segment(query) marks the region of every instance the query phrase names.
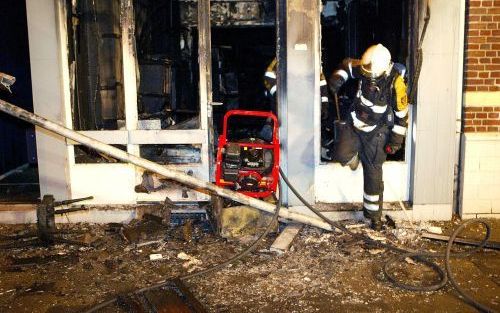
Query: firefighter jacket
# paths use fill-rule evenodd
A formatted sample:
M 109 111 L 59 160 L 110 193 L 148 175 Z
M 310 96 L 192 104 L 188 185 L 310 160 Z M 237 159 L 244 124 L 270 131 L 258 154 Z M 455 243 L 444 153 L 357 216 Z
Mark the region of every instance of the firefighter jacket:
M 268 96 L 274 97 L 276 93 L 277 87 L 277 61 L 278 60 L 274 59 L 267 68 L 266 72 L 264 76 L 264 84 L 266 88 Z M 321 70 L 320 77 L 320 84 L 321 106 L 322 118 L 324 119 L 327 114 L 329 102 L 330 98 L 329 99 L 328 87 L 326 79 L 322 71 Z
M 391 130 L 389 144 L 400 146 L 403 142 L 407 131 L 407 116 L 409 111 L 407 93 L 407 88 L 404 80 L 405 70 L 404 65 L 397 63 L 392 63 L 388 70 L 384 74 L 377 78 L 373 78 L 363 75 L 359 60 L 347 58 L 343 61 L 341 67 L 333 73 L 329 80 L 329 86 L 333 94 L 336 93 L 345 82 L 349 79 L 358 79 L 358 85 L 357 92 L 350 113 L 353 125 L 357 130 L 368 133 L 386 124 Z

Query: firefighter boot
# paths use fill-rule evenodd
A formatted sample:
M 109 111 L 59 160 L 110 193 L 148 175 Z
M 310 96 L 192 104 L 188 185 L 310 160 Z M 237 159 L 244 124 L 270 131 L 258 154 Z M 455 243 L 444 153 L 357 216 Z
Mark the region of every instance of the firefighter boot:
M 371 228 L 376 231 L 381 231 L 382 229 L 383 224 L 381 219 L 383 207 L 383 194 L 384 188 L 384 184 L 383 180 L 380 184 L 380 190 L 381 190 L 379 194 L 379 208 L 377 212 L 371 219 Z
M 363 212 L 364 217 L 370 220 L 370 226 L 373 230 L 378 231 L 382 230 L 383 222 L 382 224 L 381 215 L 381 211 L 377 211 L 373 212 L 368 210 L 367 211 L 364 207 Z
M 364 217 L 370 220 L 370 225 L 373 230 L 378 231 L 382 230 L 383 224 L 381 219 L 383 206 L 383 192 L 384 188 L 383 182 L 381 182 L 380 187 L 380 192 L 378 196 L 376 195 L 370 196 L 366 194 L 364 196 L 364 200 L 363 213 Z M 378 205 L 378 211 L 376 207 Z M 375 204 L 376 201 L 378 204 Z
M 382 229 L 383 224 L 381 220 L 380 216 L 377 218 L 375 218 L 371 219 L 371 223 L 370 227 L 374 230 L 377 231 L 381 231 Z

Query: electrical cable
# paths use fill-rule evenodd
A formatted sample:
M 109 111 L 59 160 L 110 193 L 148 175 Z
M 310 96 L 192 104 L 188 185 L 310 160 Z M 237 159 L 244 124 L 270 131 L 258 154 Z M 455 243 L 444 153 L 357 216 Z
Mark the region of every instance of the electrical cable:
M 275 211 L 270 222 L 266 227 L 262 234 L 249 246 L 246 249 L 223 262 L 202 270 L 189 274 L 178 277 L 178 279 L 185 280 L 207 274 L 221 269 L 243 258 L 255 250 L 261 242 L 269 233 L 276 224 L 277 223 L 282 203 L 282 197 L 281 184 L 278 182 L 278 196 L 273 193 L 276 203 Z M 97 311 L 117 302 L 120 298 L 115 296 L 115 298 L 102 302 L 83 312 L 85 313 L 92 313 Z M 163 287 L 169 283 L 173 278 L 159 283 L 136 290 L 128 295 L 136 295 L 151 290 Z
M 409 99 L 410 103 L 415 103 L 415 97 L 417 88 L 417 84 L 420 76 L 421 69 L 423 62 L 423 51 L 422 47 L 431 15 L 430 5 L 428 0 L 426 6 L 426 14 L 424 18 L 424 23 L 421 35 L 418 43 L 416 56 L 417 60 L 416 69 L 413 77 L 411 83 L 411 89 L 409 93 Z
M 453 233 L 448 242 L 447 248 L 445 253 L 436 253 L 421 251 L 413 251 L 409 249 L 404 249 L 391 244 L 384 243 L 370 238 L 365 235 L 352 232 L 339 222 L 333 221 L 328 218 L 322 213 L 315 208 L 305 199 L 301 195 L 290 182 L 280 167 L 280 174 L 282 179 L 298 199 L 315 214 L 333 227 L 338 229 L 350 235 L 355 238 L 363 241 L 369 245 L 391 250 L 400 254 L 400 255 L 389 260 L 385 265 L 383 270 L 385 275 L 391 283 L 400 288 L 412 291 L 435 291 L 440 289 L 446 285 L 448 280 L 465 302 L 471 305 L 482 312 L 496 312 L 496 311 L 476 301 L 461 288 L 455 280 L 451 272 L 450 257 L 461 257 L 469 255 L 482 249 L 491 236 L 491 226 L 483 219 L 477 219 L 469 220 L 461 224 Z M 389 268 L 392 263 L 408 257 L 419 263 L 426 265 L 436 271 L 440 277 L 438 282 L 427 286 L 417 286 L 400 283 L 389 271 Z M 468 251 L 462 252 L 451 252 L 454 241 L 458 234 L 466 227 L 474 223 L 482 224 L 486 230 L 485 236 L 478 246 Z M 436 263 L 427 259 L 430 258 L 445 258 L 445 271 Z

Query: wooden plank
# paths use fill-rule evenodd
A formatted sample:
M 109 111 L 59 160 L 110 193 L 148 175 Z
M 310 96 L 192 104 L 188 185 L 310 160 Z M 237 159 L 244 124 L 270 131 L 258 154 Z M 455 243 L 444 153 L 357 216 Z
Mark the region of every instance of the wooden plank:
M 36 208 L 36 204 L 4 204 L 0 203 L 0 211 L 5 211 L 3 212 L 9 211 L 13 212 L 13 211 L 17 212 L 30 211 L 34 211 Z
M 421 238 L 448 242 L 450 237 L 449 236 L 430 233 L 423 233 Z M 454 242 L 460 244 L 470 245 L 474 246 L 478 246 L 480 243 L 480 241 L 457 237 Z M 489 240 L 485 245 L 484 247 L 487 248 L 491 249 L 500 250 L 500 242 L 494 241 Z
M 278 254 L 282 254 L 289 250 L 292 243 L 295 238 L 299 233 L 303 226 L 302 224 L 289 224 L 283 231 L 276 239 L 270 248 L 270 251 L 277 252 Z

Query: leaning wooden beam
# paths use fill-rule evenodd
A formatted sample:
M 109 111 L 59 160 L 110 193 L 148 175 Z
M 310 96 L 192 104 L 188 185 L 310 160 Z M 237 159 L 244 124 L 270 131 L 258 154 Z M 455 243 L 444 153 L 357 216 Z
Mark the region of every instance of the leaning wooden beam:
M 423 232 L 422 237 L 423 238 L 434 240 L 447 242 L 450 238 L 449 236 L 431 233 L 424 233 Z M 455 243 L 467 245 L 478 246 L 480 245 L 480 241 L 464 238 L 457 237 L 454 241 Z M 492 241 L 490 240 L 485 243 L 484 247 L 487 248 L 491 249 L 500 250 L 500 242 L 496 241 Z
M 156 173 L 168 179 L 174 180 L 178 182 L 201 192 L 209 192 L 220 196 L 258 209 L 269 213 L 273 213 L 276 205 L 253 198 L 244 195 L 231 190 L 219 187 L 209 182 L 206 182 L 179 171 L 170 169 L 158 164 L 137 156 L 133 155 L 67 128 L 37 115 L 27 111 L 0 99 L 0 110 L 8 114 L 43 128 L 115 158 L 135 165 Z M 295 213 L 284 208 L 280 210 L 280 217 L 327 230 L 332 230 L 331 226 L 318 218 L 311 217 L 303 214 Z

